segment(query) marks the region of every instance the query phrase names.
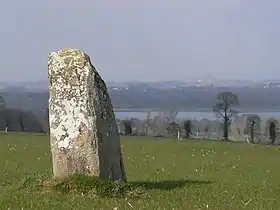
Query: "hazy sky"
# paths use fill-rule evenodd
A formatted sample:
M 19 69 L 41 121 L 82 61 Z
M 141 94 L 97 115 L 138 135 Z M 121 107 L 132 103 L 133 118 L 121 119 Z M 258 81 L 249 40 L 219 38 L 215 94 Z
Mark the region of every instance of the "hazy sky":
M 280 32 L 280 0 L 136 0 L 24 0 L 11 0 L 1 2 L 0 13 L 1 32 L 0 71 L 0 81 L 47 80 L 47 63 L 48 53 L 67 47 L 78 48 L 88 53 L 104 80 L 169 80 L 173 79 L 184 80 L 200 76 L 206 77 L 212 75 L 217 78 L 232 78 L 259 79 L 280 77 Z

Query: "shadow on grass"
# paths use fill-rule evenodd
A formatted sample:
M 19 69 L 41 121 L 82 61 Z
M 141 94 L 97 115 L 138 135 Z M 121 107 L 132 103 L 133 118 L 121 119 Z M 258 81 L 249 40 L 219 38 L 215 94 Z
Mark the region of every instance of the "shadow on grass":
M 151 182 L 145 181 L 141 182 L 137 181 L 127 182 L 115 182 L 109 181 L 95 177 L 77 174 L 77 175 L 70 176 L 64 179 L 45 178 L 41 177 L 39 180 L 38 177 L 28 177 L 22 180 L 17 187 L 17 191 L 18 190 L 40 191 L 44 193 L 50 193 L 56 191 L 64 194 L 71 193 L 78 193 L 79 195 L 88 193 L 91 197 L 92 196 L 123 198 L 144 198 L 147 194 L 149 190 L 170 190 L 178 188 L 200 186 L 198 185 L 212 184 L 208 181 L 194 180 L 168 180 Z
M 192 187 L 190 186 L 200 185 L 211 184 L 211 182 L 210 181 L 194 180 L 166 180 L 162 181 L 154 181 L 156 182 L 142 181 L 143 182 L 135 181 L 130 182 L 128 183 L 138 187 L 141 187 L 148 190 L 154 189 L 165 190 L 170 190 L 178 188 L 182 188 L 187 186 Z

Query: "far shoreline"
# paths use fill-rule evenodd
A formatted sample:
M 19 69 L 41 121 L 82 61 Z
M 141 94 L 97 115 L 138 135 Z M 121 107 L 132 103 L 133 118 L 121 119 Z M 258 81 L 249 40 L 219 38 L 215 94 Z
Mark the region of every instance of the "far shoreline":
M 114 112 L 148 112 L 146 111 L 154 112 L 159 112 L 171 110 L 174 110 L 178 112 L 205 112 L 210 113 L 208 112 L 213 112 L 211 108 L 189 108 L 185 109 L 165 108 L 114 108 Z M 280 108 L 276 109 L 257 109 L 251 108 L 253 109 L 246 108 L 242 108 L 240 109 L 236 109 L 241 113 L 262 113 L 267 112 L 271 113 L 276 112 L 280 112 Z

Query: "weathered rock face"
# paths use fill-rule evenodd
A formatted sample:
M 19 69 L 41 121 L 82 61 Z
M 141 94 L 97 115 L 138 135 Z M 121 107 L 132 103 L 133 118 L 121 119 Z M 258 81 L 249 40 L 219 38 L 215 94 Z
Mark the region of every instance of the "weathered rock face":
M 79 50 L 73 49 L 64 49 L 57 52 L 50 53 L 48 61 L 49 89 L 50 93 L 49 98 L 49 110 L 50 138 L 53 161 L 53 172 L 55 177 L 65 177 L 74 174 L 83 174 L 97 176 L 110 180 L 126 180 L 122 157 L 117 125 L 110 98 L 105 83 L 91 63 L 89 56 Z

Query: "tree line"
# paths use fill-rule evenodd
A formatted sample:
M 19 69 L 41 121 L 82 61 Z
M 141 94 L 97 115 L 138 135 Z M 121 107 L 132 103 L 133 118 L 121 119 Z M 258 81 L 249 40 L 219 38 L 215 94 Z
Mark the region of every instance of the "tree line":
M 31 132 L 40 133 L 47 132 L 48 130 L 48 126 L 46 122 L 47 121 L 40 121 L 40 119 L 31 111 L 25 111 L 18 109 L 14 109 L 8 108 L 6 107 L 6 103 L 3 97 L 1 95 L 0 97 L 0 130 L 14 131 L 21 132 Z
M 229 140 L 229 133 L 230 127 L 232 123 L 238 114 L 237 108 L 241 105 L 237 94 L 230 92 L 220 92 L 215 98 L 213 106 L 212 104 L 212 109 L 216 116 L 220 121 L 220 128 L 223 132 L 223 140 Z M 180 125 L 175 122 L 177 112 L 175 110 L 171 110 L 170 114 L 172 113 L 167 121 L 166 130 L 170 135 L 176 136 L 178 131 L 180 130 Z M 255 134 L 255 130 L 257 125 L 256 121 L 261 121 L 259 116 L 252 115 L 247 118 L 250 123 L 245 133 L 249 133 L 251 142 L 254 143 Z M 193 131 L 192 120 L 185 120 L 181 126 L 184 132 L 184 138 L 189 139 Z M 132 121 L 128 120 L 123 120 L 124 130 L 124 135 L 133 135 L 132 128 Z M 269 138 L 271 139 L 271 143 L 274 144 L 276 139 L 276 127 L 275 123 L 270 123 L 269 130 Z M 208 132 L 207 125 L 204 129 L 204 132 Z M 151 121 L 150 115 L 145 121 Z
M 24 111 L 19 109 L 15 109 L 7 108 L 6 102 L 3 97 L 0 97 L 0 130 L 4 130 L 7 128 L 12 131 L 35 132 L 49 132 L 48 112 L 48 108 L 43 112 L 42 116 L 39 116 L 30 111 Z M 229 91 L 225 91 L 217 94 L 213 100 L 212 111 L 216 114 L 217 118 L 221 120 L 223 133 L 223 138 L 228 141 L 229 135 L 229 129 L 234 117 L 236 117 L 238 113 L 237 109 L 240 105 L 240 101 L 238 96 L 234 93 Z M 169 109 L 170 111 L 167 121 L 166 130 L 168 133 L 174 136 L 179 129 L 179 125 L 175 121 L 176 116 L 178 112 L 174 109 Z M 183 122 L 183 129 L 185 132 L 184 138 L 189 138 L 192 131 L 192 123 L 189 119 Z M 124 135 L 133 135 L 132 126 L 132 120 L 123 120 L 122 122 L 124 126 Z M 250 128 L 250 136 L 252 143 L 254 140 L 254 131 L 256 124 L 255 119 L 252 118 Z M 275 124 L 271 124 L 270 131 L 270 138 L 274 144 L 276 137 Z M 151 124 L 151 117 L 149 112 L 145 121 L 146 125 Z M 164 129 L 157 125 L 158 129 Z

